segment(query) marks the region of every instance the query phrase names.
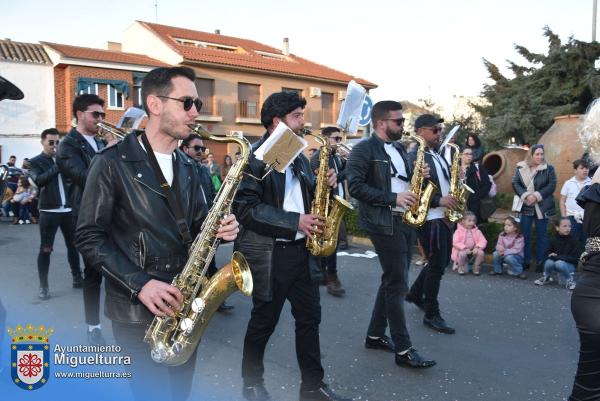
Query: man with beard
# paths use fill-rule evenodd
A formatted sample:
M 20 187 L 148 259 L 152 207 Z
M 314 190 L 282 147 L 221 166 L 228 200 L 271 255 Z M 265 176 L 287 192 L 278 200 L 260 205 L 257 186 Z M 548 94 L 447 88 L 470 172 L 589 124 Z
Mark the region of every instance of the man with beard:
M 450 261 L 452 246 L 452 238 L 453 226 L 445 217 L 446 208 L 456 209 L 458 205 L 456 199 L 449 195 L 451 166 L 436 152 L 439 146 L 442 129 L 441 124 L 444 120 L 429 114 L 425 114 L 418 117 L 415 122 L 415 128 L 417 135 L 424 139 L 427 148 L 425 154 L 425 162 L 432 166 L 430 178 L 440 191 L 433 195 L 425 224 L 418 229 L 419 240 L 425 250 L 428 260 L 427 265 L 420 271 L 419 275 L 412 285 L 406 300 L 414 304 L 425 311 L 424 325 L 436 331 L 448 334 L 455 334 L 455 329 L 449 326 L 441 315 L 438 298 L 441 281 L 444 270 Z M 416 149 L 411 155 L 412 159 L 416 159 Z
M 93 94 L 82 94 L 75 98 L 72 109 L 73 115 L 78 123 L 64 138 L 60 143 L 57 150 L 56 163 L 61 174 L 66 179 L 69 190 L 69 200 L 75 222 L 77 220 L 82 194 L 86 183 L 89 167 L 97 152 L 105 147 L 105 143 L 96 137 L 98 130 L 97 123 L 102 122 L 106 115 L 103 109 L 104 100 Z M 83 288 L 85 319 L 88 326 L 87 334 L 89 345 L 105 345 L 106 343 L 101 331 L 100 318 L 100 289 L 102 281 L 102 275 L 90 266 L 88 262 L 84 257 L 84 277 L 82 283 L 81 276 L 73 276 L 73 288 Z
M 408 274 L 412 251 L 415 241 L 415 230 L 402 221 L 404 212 L 418 201 L 413 193 L 409 190 L 413 167 L 408 161 L 408 156 L 403 146 L 397 142 L 402 137 L 404 120 L 401 103 L 394 101 L 381 101 L 374 105 L 371 114 L 372 125 L 374 131 L 369 139 L 359 142 L 352 150 L 346 168 L 350 195 L 359 201 L 359 224 L 367 231 L 379 257 L 383 272 L 365 341 L 366 348 L 383 350 L 394 353 L 396 365 L 417 368 L 425 368 L 433 366 L 436 362 L 423 357 L 413 348 L 407 328 L 403 302 L 408 290 Z M 391 339 L 384 334 L 389 323 Z M 428 169 L 426 165 L 421 173 L 428 176 Z
M 107 277 L 105 284 L 106 296 L 105 313 L 112 322 L 113 336 L 125 355 L 131 355 L 133 379 L 128 380 L 136 400 L 171 398 L 175 400 L 186 400 L 191 390 L 196 354 L 181 366 L 169 367 L 152 361 L 149 347 L 143 341 L 147 327 L 155 317 L 175 316 L 182 306 L 183 296 L 178 288 L 170 284 L 174 277 L 182 271 L 188 259 L 188 248 L 200 230 L 208 210 L 202 194 L 202 185 L 192 160 L 177 148 L 178 142 L 190 136 L 189 125 L 194 123 L 202 105 L 196 90 L 194 70 L 186 67 L 163 68 L 154 69 L 146 75 L 142 83 L 142 96 L 144 108 L 149 118 L 145 131 L 130 134 L 114 146 L 107 148 L 93 160 L 84 193 L 77 229 L 77 245 L 86 259 Z M 217 232 L 217 238 L 231 241 L 236 238 L 238 230 L 235 216 L 230 215 L 223 218 Z
M 41 134 L 42 153 L 31 160 L 31 168 L 29 173 L 37 186 L 40 190 L 38 207 L 40 212 L 39 225 L 41 241 L 37 262 L 40 283 L 39 298 L 46 301 L 50 296 L 48 282 L 50 259 L 56 233 L 59 227 L 63 235 L 67 250 L 68 259 L 74 283 L 81 283 L 80 261 L 75 245 L 75 222 L 69 202 L 66 195 L 68 190 L 55 162 L 56 150 L 59 143 L 59 132 L 54 128 L 44 130 Z

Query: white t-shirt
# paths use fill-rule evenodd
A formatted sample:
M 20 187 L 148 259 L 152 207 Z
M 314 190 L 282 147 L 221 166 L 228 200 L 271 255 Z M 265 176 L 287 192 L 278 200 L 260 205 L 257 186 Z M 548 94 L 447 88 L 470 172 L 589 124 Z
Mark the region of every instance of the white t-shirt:
M 450 187 L 449 179 L 445 178 L 449 176 L 450 172 L 448 167 L 446 164 L 438 154 L 429 150 L 426 152 L 433 156 L 434 166 L 430 166 L 430 168 L 435 168 L 438 178 L 440 186 L 439 190 L 441 191 L 442 197 L 448 195 Z M 436 219 L 443 218 L 447 207 L 438 206 L 438 207 L 429 209 L 427 217 L 427 221 Z
M 169 185 L 170 187 L 172 184 L 174 172 L 173 174 L 173 161 L 172 156 L 176 156 L 176 154 L 166 154 L 160 153 L 153 151 L 156 158 L 159 166 L 164 177 Z M 146 150 L 142 142 L 138 141 L 143 150 L 146 152 Z
M 98 146 L 93 135 L 91 135 L 93 136 L 81 134 L 87 142 L 91 145 L 95 152 L 98 152 Z
M 302 193 L 300 181 L 294 174 L 291 165 L 285 169 L 285 190 L 283 208 L 284 211 L 292 212 L 296 212 L 303 215 L 305 213 Z M 298 230 L 294 239 L 297 240 L 305 237 L 305 234 Z M 287 241 L 284 239 L 276 239 L 280 241 Z
M 578 181 L 575 176 L 565 182 L 562 187 L 560 194 L 566 197 L 566 201 L 565 204 L 566 208 L 567 216 L 574 216 L 578 214 L 583 215 L 584 210 L 576 203 L 575 199 L 579 193 L 586 185 L 590 185 L 592 180 L 588 177 L 583 181 Z
M 403 192 L 408 191 L 410 186 L 408 181 L 405 181 L 397 177 L 399 175 L 408 179 L 405 165 L 403 160 L 398 150 L 394 147 L 392 143 L 387 143 L 384 145 L 384 149 L 388 155 L 389 155 L 394 168 L 390 166 L 391 172 L 391 191 L 394 193 L 399 193 Z M 404 208 L 397 206 L 391 210 L 403 212 L 406 210 Z

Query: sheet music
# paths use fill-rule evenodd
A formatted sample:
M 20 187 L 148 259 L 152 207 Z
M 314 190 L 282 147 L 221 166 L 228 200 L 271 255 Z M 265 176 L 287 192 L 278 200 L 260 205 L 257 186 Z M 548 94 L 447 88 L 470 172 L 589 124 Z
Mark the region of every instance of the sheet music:
M 358 129 L 358 122 L 360 121 L 363 104 L 366 96 L 366 89 L 352 79 L 348 84 L 346 92 L 346 96 L 342 104 L 339 116 L 337 122 L 337 126 L 344 130 L 346 133 L 355 134 Z
M 293 161 L 308 145 L 307 141 L 303 138 L 297 135 L 284 123 L 280 122 L 268 138 L 254 153 L 256 158 L 263 161 L 274 169 L 279 172 L 283 172 Z

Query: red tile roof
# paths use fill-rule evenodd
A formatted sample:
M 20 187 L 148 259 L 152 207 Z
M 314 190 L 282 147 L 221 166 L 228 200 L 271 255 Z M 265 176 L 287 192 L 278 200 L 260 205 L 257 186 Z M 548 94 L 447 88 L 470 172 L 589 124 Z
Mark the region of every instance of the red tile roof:
M 141 21 L 137 21 L 155 34 L 170 47 L 189 61 L 217 64 L 234 67 L 280 73 L 297 76 L 335 81 L 346 83 L 353 79 L 360 84 L 369 88 L 376 88 L 375 84 L 370 82 L 305 59 L 292 54 L 284 56 L 281 50 L 251 40 L 163 25 Z M 232 47 L 236 50 L 224 50 L 212 48 L 198 47 L 178 43 L 175 39 L 182 39 Z M 276 55 L 283 58 L 266 57 L 257 52 L 264 52 Z
M 82 59 L 96 61 L 100 61 L 124 64 L 128 64 L 155 67 L 164 67 L 170 65 L 144 55 L 107 50 L 75 46 L 45 42 L 40 42 L 43 44 L 55 50 L 65 57 L 76 59 Z
M 44 50 L 42 45 L 38 44 L 11 41 L 9 38 L 5 40 L 0 40 L 0 60 L 35 63 L 38 64 L 53 64 Z

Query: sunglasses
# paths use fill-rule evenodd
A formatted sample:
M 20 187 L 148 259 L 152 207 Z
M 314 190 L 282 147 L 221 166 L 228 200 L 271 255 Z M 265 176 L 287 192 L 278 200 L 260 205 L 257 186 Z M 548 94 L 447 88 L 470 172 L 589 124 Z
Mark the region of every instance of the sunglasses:
M 206 147 L 198 145 L 194 145 L 192 148 L 197 152 L 202 152 L 203 154 L 206 150 Z
M 385 119 L 388 120 L 395 121 L 396 124 L 399 125 L 399 126 L 404 124 L 405 120 L 405 118 L 399 118 L 395 119 Z
M 106 115 L 106 113 L 97 111 L 85 111 L 85 113 L 90 113 L 94 119 L 97 119 L 101 117 L 104 119 L 105 119 Z
M 340 142 L 342 139 L 342 137 L 334 136 L 336 137 L 331 137 L 331 139 L 332 139 L 336 142 Z
M 60 140 L 48 140 L 48 145 L 50 146 L 54 146 L 59 144 Z
M 434 133 L 436 133 L 436 134 L 441 132 L 442 130 L 442 128 L 438 127 L 422 127 L 425 129 L 430 130 Z
M 183 108 L 185 112 L 189 111 L 194 105 L 198 113 L 201 109 L 203 104 L 201 100 L 198 98 L 189 97 L 177 98 L 170 97 L 157 95 L 157 97 L 162 98 L 178 101 L 183 103 Z

